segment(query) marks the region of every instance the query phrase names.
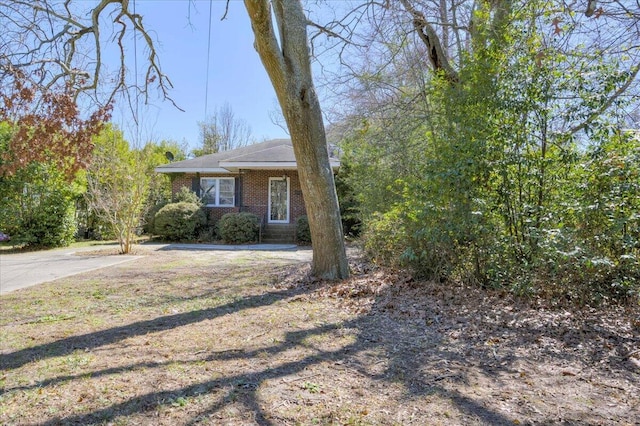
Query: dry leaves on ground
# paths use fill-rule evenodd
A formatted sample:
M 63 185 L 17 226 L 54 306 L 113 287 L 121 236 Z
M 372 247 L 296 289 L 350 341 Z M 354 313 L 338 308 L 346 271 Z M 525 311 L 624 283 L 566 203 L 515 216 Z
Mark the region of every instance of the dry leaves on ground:
M 640 328 L 638 307 L 611 307 L 574 310 L 549 308 L 534 300 L 516 300 L 501 293 L 453 284 L 417 281 L 404 272 L 374 267 L 351 249 L 352 278 L 341 282 L 322 282 L 309 278 L 310 251 L 278 252 L 150 251 L 142 259 L 3 296 L 0 314 L 0 423 L 4 424 L 281 425 L 452 425 L 549 424 L 634 425 L 640 417 Z

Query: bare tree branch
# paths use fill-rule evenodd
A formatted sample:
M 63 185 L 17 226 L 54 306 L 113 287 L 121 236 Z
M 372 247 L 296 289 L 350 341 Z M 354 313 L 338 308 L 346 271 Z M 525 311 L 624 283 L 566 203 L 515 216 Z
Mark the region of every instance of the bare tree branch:
M 158 88 L 161 97 L 174 103 L 169 94 L 172 85 L 170 80 L 162 71 L 153 39 L 143 24 L 142 16 L 130 11 L 130 0 L 100 0 L 89 10 L 86 2 L 67 0 L 62 3 L 50 1 L 0 0 L 0 22 L 4 31 L 0 36 L 0 71 L 2 77 L 0 84 L 4 84 L 9 68 L 18 69 L 44 92 L 68 85 L 76 98 L 84 93 L 102 105 L 108 104 L 120 93 L 129 91 L 132 85 L 127 81 L 128 75 L 125 60 L 126 43 L 134 37 L 141 37 L 146 51 L 146 68 L 143 72 L 145 79 L 135 90 L 148 102 L 150 88 Z M 112 39 L 120 54 L 118 70 L 109 76 L 104 69 L 104 51 L 110 44 Z M 115 25 L 109 38 L 102 33 L 109 30 L 109 25 Z
M 456 82 L 460 80 L 457 72 L 450 64 L 447 56 L 443 48 L 439 37 L 432 25 L 427 20 L 423 13 L 414 8 L 409 0 L 399 0 L 403 6 L 413 17 L 413 25 L 419 36 L 427 48 L 428 57 L 433 67 L 436 72 L 443 72 L 445 77 L 452 82 Z
M 327 26 L 324 26 L 314 22 L 308 20 L 306 24 L 319 30 L 319 33 L 313 36 L 312 39 L 316 37 L 320 34 L 324 34 L 328 36 L 328 37 L 332 37 L 340 40 L 346 43 L 351 43 L 351 40 L 345 37 L 334 31 Z

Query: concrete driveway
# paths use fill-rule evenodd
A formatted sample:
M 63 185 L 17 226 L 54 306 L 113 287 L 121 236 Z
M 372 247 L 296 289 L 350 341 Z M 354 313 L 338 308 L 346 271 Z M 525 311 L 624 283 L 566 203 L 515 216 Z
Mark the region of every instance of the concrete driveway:
M 99 255 L 88 253 L 84 256 L 82 251 L 91 252 L 106 246 L 69 249 L 69 248 L 24 253 L 6 254 L 0 254 L 0 295 L 19 289 L 28 287 L 84 272 L 115 265 L 143 257 L 134 255 Z M 295 251 L 298 247 L 292 244 L 264 244 L 242 245 L 172 244 L 144 244 L 144 246 L 156 250 L 207 250 L 230 251 L 246 250 L 269 251 Z
M 52 250 L 24 253 L 6 254 L 0 254 L 0 295 L 19 289 L 88 271 L 127 262 L 142 257 L 131 255 L 114 255 L 108 256 L 82 255 L 82 249 L 58 249 Z M 84 250 L 96 250 L 95 246 Z

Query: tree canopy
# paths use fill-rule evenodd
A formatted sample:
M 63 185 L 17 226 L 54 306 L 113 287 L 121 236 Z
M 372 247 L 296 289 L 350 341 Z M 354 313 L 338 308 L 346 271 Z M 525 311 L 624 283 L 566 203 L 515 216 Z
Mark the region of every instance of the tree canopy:
M 482 2 L 471 8 L 471 3 L 400 2 L 398 8 L 385 9 L 386 16 L 372 15 L 381 26 L 363 51 L 369 60 L 354 74 L 343 96 L 351 100 L 343 118 L 348 123 L 343 147 L 351 175 L 348 179 L 357 194 L 369 253 L 383 262 L 411 267 L 418 274 L 437 279 L 452 279 L 509 289 L 525 295 L 546 292 L 584 300 L 636 295 L 640 287 L 638 196 L 636 159 L 640 149 L 637 130 L 637 79 L 639 60 L 637 10 L 626 10 L 620 2 L 600 2 L 589 18 L 561 2 Z

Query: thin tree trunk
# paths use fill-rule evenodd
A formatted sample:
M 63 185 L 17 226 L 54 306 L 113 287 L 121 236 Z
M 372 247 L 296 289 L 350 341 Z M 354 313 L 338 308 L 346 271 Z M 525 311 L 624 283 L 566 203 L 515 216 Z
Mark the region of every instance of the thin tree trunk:
M 255 47 L 269 76 L 274 88 L 291 136 L 310 226 L 313 248 L 312 275 L 327 279 L 339 279 L 348 277 L 349 272 L 344 243 L 344 239 L 333 175 L 330 165 L 321 110 L 312 79 L 306 26 L 307 20 L 299 0 L 273 0 L 274 10 L 272 15 L 269 0 L 245 0 L 244 3 L 250 18 L 255 38 Z M 275 16 L 279 38 L 276 38 L 272 16 Z

